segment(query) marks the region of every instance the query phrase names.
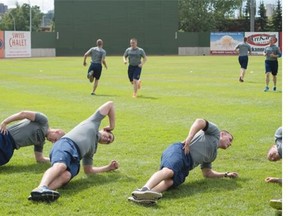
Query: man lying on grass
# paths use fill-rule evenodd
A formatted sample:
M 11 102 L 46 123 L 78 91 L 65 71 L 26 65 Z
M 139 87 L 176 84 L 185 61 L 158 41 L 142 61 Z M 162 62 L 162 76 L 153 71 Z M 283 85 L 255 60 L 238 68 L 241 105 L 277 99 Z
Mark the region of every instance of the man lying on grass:
M 220 131 L 216 125 L 203 119 L 196 119 L 192 125 L 186 139 L 182 142 L 172 144 L 162 153 L 160 170 L 154 173 L 142 188 L 132 192 L 132 196 L 127 199 L 137 203 L 151 203 L 155 202 L 162 197 L 161 193 L 167 190 L 171 187 L 176 187 L 183 183 L 191 170 L 200 165 L 204 176 L 208 178 L 214 178 L 227 177 L 234 178 L 239 176 L 236 172 L 217 172 L 213 170 L 211 164 L 217 157 L 217 148 L 226 149 L 232 145 L 233 137 L 229 132 L 224 130 Z
M 93 157 L 97 150 L 98 142 L 102 144 L 111 144 L 114 140 L 114 136 L 112 132 L 115 126 L 115 116 L 114 105 L 112 101 L 109 101 L 98 108 L 98 110 L 87 119 L 79 124 L 54 144 L 50 154 L 50 158 L 52 166 L 45 172 L 38 187 L 34 189 L 28 199 L 34 201 L 54 201 L 58 199 L 60 195 L 55 189 L 59 188 L 67 183 L 78 174 L 80 167 L 80 160 L 83 159 L 82 162 L 85 174 L 94 174 L 114 170 L 118 168 L 118 164 L 117 161 L 111 161 L 108 165 L 100 167 L 93 167 Z M 109 118 L 109 126 L 104 127 L 103 130 L 98 131 L 102 120 L 107 114 Z
M 274 136 L 275 138 L 275 142 L 269 150 L 267 155 L 267 159 L 274 162 L 278 161 L 282 159 L 282 127 L 279 127 L 276 131 Z M 278 210 L 282 210 L 282 198 L 278 199 L 271 199 L 270 202 L 270 206 Z M 268 177 L 264 180 L 268 183 L 277 183 L 281 185 L 282 185 L 282 178 L 272 177 Z
M 48 118 L 43 113 L 31 111 L 21 111 L 10 116 L 3 120 L 0 124 L 0 166 L 1 166 L 9 162 L 13 155 L 15 149 L 19 149 L 23 147 L 30 146 L 34 146 L 34 152 L 36 161 L 41 163 L 44 162 L 49 162 L 49 158 L 43 155 L 43 147 L 45 143 L 45 139 L 53 143 L 60 139 L 65 133 L 62 129 L 53 129 L 49 127 Z M 7 126 L 11 123 L 16 123 L 9 126 Z

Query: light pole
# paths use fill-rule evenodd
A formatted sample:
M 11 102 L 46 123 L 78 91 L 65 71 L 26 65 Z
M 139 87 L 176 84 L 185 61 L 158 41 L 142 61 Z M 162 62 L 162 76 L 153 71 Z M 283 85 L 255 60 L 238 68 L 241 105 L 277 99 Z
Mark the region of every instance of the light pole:
M 250 9 L 250 32 L 254 32 L 255 28 L 255 13 L 254 9 L 255 11 L 255 6 L 256 4 L 254 0 L 251 0 Z
M 11 13 L 9 11 L 9 15 L 12 17 L 14 25 L 14 31 L 16 31 L 15 23 L 15 19 Z
M 29 1 L 30 11 L 29 10 L 30 14 L 30 32 L 32 32 L 32 10 L 30 0 L 27 1 Z

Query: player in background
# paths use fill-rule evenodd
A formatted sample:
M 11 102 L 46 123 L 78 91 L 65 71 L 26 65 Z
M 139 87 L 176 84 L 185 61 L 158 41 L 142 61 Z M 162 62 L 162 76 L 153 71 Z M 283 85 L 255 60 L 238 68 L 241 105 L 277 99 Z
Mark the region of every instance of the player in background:
M 107 70 L 107 65 L 105 59 L 106 55 L 106 51 L 103 48 L 103 42 L 100 38 L 96 41 L 96 45 L 98 46 L 90 48 L 84 55 L 84 60 L 83 65 L 86 66 L 86 60 L 89 55 L 91 56 L 91 62 L 90 66 L 88 70 L 87 77 L 90 80 L 91 84 L 94 80 L 94 82 L 91 95 L 95 95 L 95 92 L 98 85 L 99 80 L 101 76 L 102 68 L 102 64 L 104 65 Z
M 273 85 L 274 83 L 273 91 L 276 91 L 277 78 L 278 68 L 278 57 L 279 59 L 282 55 L 282 54 L 279 48 L 275 44 L 277 41 L 276 36 L 275 38 L 274 36 L 269 39 L 269 46 L 267 46 L 264 50 L 263 55 L 266 56 L 265 63 L 265 75 L 266 86 L 264 90 L 264 92 L 270 91 L 269 90 L 270 74 L 272 74 L 273 78 Z
M 143 65 L 144 65 L 147 60 L 147 57 L 144 50 L 141 48 L 137 46 L 137 39 L 133 38 L 131 39 L 130 40 L 130 47 L 126 49 L 123 56 L 123 60 L 124 64 L 127 64 L 127 57 L 129 61 L 128 72 L 128 76 L 129 80 L 133 86 L 133 97 L 136 98 L 137 96 L 137 92 L 141 87 L 141 82 L 140 78 Z
M 247 37 L 244 37 L 244 38 L 243 42 L 239 43 L 235 48 L 236 53 L 238 53 L 238 61 L 240 65 L 240 76 L 239 80 L 240 82 L 244 82 L 244 78 L 245 74 L 248 64 L 248 54 L 252 55 L 251 54 L 251 47 L 247 42 Z

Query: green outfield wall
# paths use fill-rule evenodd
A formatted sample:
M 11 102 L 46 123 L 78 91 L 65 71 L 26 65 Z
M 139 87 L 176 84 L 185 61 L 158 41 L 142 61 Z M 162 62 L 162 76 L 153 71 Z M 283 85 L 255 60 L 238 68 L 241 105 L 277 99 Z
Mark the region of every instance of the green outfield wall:
M 137 38 L 139 47 L 143 47 L 148 54 L 177 54 L 178 50 L 177 41 L 175 37 L 178 27 L 178 0 L 83 0 L 55 0 L 55 20 L 56 42 L 56 52 L 57 56 L 83 55 L 90 47 L 95 46 L 96 39 L 101 38 L 104 42 L 104 47 L 107 51 L 107 55 L 116 55 L 123 54 L 125 49 L 129 46 L 129 39 L 133 37 Z

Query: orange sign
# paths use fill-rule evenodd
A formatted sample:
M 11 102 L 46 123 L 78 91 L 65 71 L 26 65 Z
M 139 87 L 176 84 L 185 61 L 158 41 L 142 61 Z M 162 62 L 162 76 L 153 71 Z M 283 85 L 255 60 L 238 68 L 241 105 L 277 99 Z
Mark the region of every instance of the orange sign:
M 0 31 L 0 58 L 4 58 L 4 46 L 5 42 L 4 39 L 4 32 L 2 31 Z

